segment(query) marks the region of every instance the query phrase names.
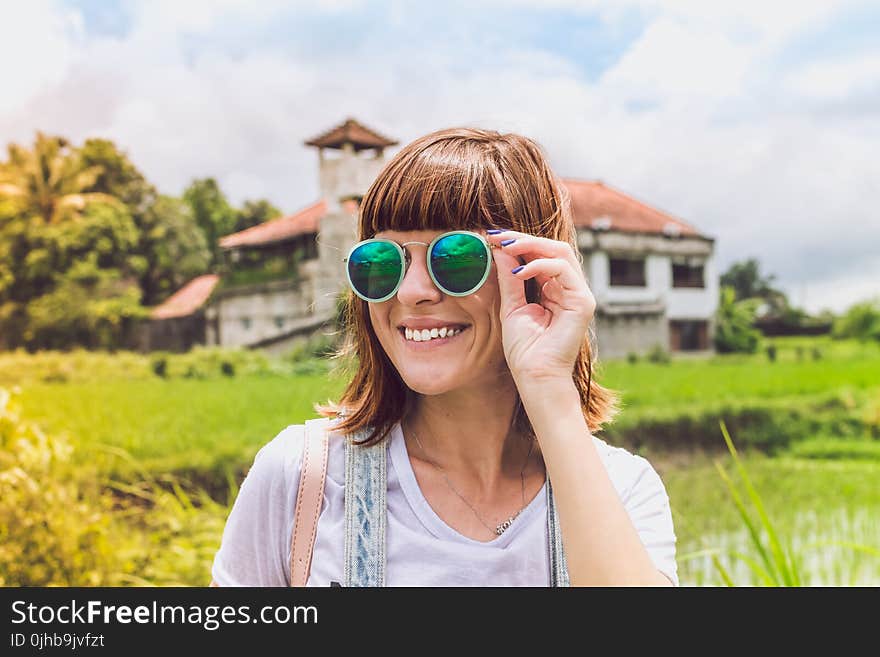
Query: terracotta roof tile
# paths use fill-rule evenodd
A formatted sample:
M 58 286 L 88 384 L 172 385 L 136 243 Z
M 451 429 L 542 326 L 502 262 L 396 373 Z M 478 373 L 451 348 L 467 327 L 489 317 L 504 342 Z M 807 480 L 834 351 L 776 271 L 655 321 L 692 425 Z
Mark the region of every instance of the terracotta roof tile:
M 253 246 L 281 241 L 306 233 L 318 233 L 320 220 L 327 212 L 327 206 L 325 201 L 321 200 L 308 207 L 293 214 L 268 221 L 235 233 L 220 238 L 219 243 L 220 247 L 224 249 L 246 246 Z
M 374 148 L 382 148 L 395 145 L 399 142 L 387 138 L 361 124 L 352 118 L 347 118 L 345 122 L 318 136 L 305 142 L 305 145 L 329 148 L 341 148 L 344 143 L 348 142 L 352 143 L 355 150 L 362 150 Z
M 680 235 L 703 237 L 694 227 L 681 220 L 645 204 L 598 181 L 586 181 L 563 179 L 563 183 L 570 193 L 575 226 L 590 228 L 604 225 L 606 229 L 624 232 L 652 233 L 661 234 L 678 229 Z
M 219 275 L 209 274 L 196 277 L 190 281 L 174 294 L 152 310 L 150 315 L 152 319 L 167 319 L 188 316 L 204 305 L 220 280 Z

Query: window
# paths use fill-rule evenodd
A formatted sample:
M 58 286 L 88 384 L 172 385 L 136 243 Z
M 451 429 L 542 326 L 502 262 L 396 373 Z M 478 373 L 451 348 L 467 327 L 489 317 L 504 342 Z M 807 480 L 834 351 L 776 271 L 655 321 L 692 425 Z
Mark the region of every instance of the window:
M 244 330 L 249 330 L 251 326 L 251 319 L 247 317 L 245 317 L 241 319 L 241 323 Z
M 704 268 L 702 264 L 695 265 L 684 263 L 672 263 L 672 284 L 674 288 L 704 288 Z
M 274 319 L 275 326 L 280 329 L 283 328 L 284 324 L 284 317 L 280 316 L 276 316 Z
M 610 286 L 625 286 L 646 287 L 646 262 L 644 258 L 611 257 L 609 260 L 610 274 Z

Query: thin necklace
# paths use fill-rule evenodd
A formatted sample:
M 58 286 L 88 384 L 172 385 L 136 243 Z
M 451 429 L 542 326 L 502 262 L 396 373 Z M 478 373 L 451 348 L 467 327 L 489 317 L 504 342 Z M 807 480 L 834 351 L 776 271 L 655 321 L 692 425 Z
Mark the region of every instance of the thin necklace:
M 522 506 L 518 511 L 496 526 L 494 529 L 485 522 L 473 505 L 471 505 L 451 483 L 445 470 L 432 460 L 426 458 L 431 465 L 440 471 L 444 478 L 448 487 L 469 507 L 482 525 L 488 530 L 499 536 L 503 534 L 511 525 L 516 518 L 522 513 L 526 506 L 524 490 L 524 472 L 528 464 L 534 445 L 534 438 L 532 438 L 526 460 L 520 474 L 521 478 Z M 427 458 L 427 453 L 417 435 L 411 428 L 410 430 L 423 453 Z

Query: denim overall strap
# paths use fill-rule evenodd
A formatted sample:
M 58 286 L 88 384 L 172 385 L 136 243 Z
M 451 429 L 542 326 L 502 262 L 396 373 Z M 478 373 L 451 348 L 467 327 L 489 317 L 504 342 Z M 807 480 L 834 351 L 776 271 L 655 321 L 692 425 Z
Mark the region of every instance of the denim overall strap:
M 352 439 L 363 440 L 364 434 L 345 438 L 346 461 L 345 484 L 345 502 L 344 587 L 385 587 L 386 539 L 386 440 L 367 447 L 352 444 Z
M 369 447 L 353 445 L 351 439 L 346 439 L 345 510 L 344 587 L 385 587 L 386 545 L 386 531 L 387 451 L 386 440 Z M 555 587 L 569 587 L 570 583 L 557 512 L 548 476 L 547 483 L 548 532 L 550 552 L 550 586 Z M 365 434 L 352 437 L 358 440 L 364 439 Z
M 552 492 L 552 487 L 548 476 L 546 483 L 548 516 L 548 532 L 550 552 L 550 587 L 569 587 L 570 583 L 566 560 L 564 552 L 558 516 Z

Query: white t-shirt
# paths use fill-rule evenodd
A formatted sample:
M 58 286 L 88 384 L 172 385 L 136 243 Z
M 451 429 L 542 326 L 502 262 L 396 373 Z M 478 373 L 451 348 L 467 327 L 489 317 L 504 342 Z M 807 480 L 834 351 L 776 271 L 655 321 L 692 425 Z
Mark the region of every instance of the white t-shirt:
M 550 586 L 547 520 L 546 484 L 502 535 L 486 543 L 462 535 L 439 518 L 422 494 L 412 468 L 399 422 L 386 439 L 388 454 L 386 544 L 386 586 Z M 288 586 L 291 541 L 295 507 L 301 469 L 303 430 L 289 426 L 259 451 L 232 507 L 212 569 L 213 580 L 220 586 Z M 594 437 L 595 444 L 618 494 L 657 568 L 678 585 L 674 533 L 668 497 L 660 478 L 648 461 Z M 319 519 L 308 586 L 329 586 L 332 580 L 344 584 L 344 445 L 342 437 L 331 433 L 324 501 Z

